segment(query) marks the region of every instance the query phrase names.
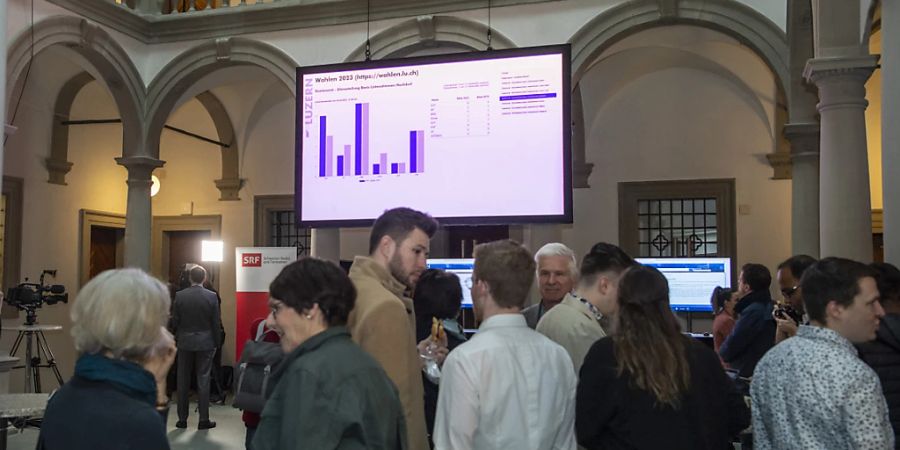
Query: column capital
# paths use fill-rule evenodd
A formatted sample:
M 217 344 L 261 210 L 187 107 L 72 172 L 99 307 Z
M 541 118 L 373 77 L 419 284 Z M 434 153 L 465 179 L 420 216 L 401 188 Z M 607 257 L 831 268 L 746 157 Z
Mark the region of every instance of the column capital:
M 871 74 L 878 66 L 878 55 L 862 55 L 864 56 L 842 57 L 835 57 L 815 58 L 808 60 L 803 71 L 804 78 L 809 82 L 818 84 L 821 80 L 837 77 L 861 78 L 863 82 L 868 79 Z
M 63 160 L 56 159 L 52 157 L 45 158 L 45 164 L 49 175 L 48 182 L 52 184 L 67 185 L 65 178 L 66 175 L 71 169 L 74 163 Z
M 572 183 L 572 187 L 576 189 L 583 188 L 591 188 L 588 181 L 593 169 L 594 164 L 592 163 L 573 161 Z
M 820 124 L 816 123 L 789 123 L 784 126 L 783 132 L 785 137 L 791 144 L 791 150 L 790 154 L 792 160 L 804 157 L 813 157 L 818 158 L 819 152 Z
M 152 172 L 157 168 L 162 167 L 165 163 L 165 161 L 146 156 L 133 156 L 129 157 L 120 157 L 116 158 L 117 164 L 124 166 L 128 171 L 128 175 L 129 181 L 134 180 L 150 180 Z

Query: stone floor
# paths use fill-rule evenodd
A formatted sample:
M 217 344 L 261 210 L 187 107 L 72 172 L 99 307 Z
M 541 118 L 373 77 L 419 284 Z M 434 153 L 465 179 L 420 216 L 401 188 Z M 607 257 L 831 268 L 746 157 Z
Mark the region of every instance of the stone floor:
M 240 450 L 244 448 L 245 428 L 241 419 L 241 411 L 227 405 L 210 405 L 210 419 L 217 422 L 217 427 L 213 429 L 200 431 L 196 429 L 198 418 L 194 411 L 188 420 L 188 429 L 178 429 L 174 427 L 176 419 L 175 414 L 175 405 L 173 404 L 170 411 L 167 433 L 172 450 Z M 12 450 L 33 450 L 36 446 L 38 434 L 38 429 L 27 429 L 23 432 L 9 435 L 7 449 Z M 191 410 L 195 409 L 195 403 Z

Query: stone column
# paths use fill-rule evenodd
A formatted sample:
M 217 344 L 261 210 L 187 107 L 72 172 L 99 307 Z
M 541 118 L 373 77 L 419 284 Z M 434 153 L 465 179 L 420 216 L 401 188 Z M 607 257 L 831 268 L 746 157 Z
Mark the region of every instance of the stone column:
M 820 240 L 821 256 L 839 256 L 866 262 L 872 261 L 872 241 L 871 208 L 864 111 L 868 103 L 865 99 L 865 83 L 877 65 L 877 57 L 870 55 L 840 57 L 821 57 L 809 60 L 803 75 L 818 87 L 820 101 L 818 105 L 821 125 L 820 160 Z
M 334 262 L 337 265 L 340 261 L 340 228 L 318 228 L 312 230 L 312 236 L 311 255 L 315 256 L 319 258 Z
M 0 86 L 4 87 L 0 92 L 0 101 L 2 101 L 0 109 L 0 130 L 2 130 L 0 137 L 5 142 L 6 135 L 9 131 L 6 126 L 6 110 L 7 108 L 5 88 L 6 84 L 6 56 L 0 59 Z M 6 49 L 8 44 L 7 39 L 7 2 L 0 2 L 0 48 Z M 4 149 L 5 145 L 0 145 L 0 180 L 2 180 L 3 171 Z
M 813 57 L 812 7 L 809 1 L 790 1 L 788 5 L 787 33 L 790 47 L 789 114 L 789 123 L 784 126 L 784 136 L 791 144 L 790 158 L 792 177 L 792 255 L 805 254 L 815 257 L 819 257 L 819 125 L 816 115 L 817 96 L 814 87 L 807 84 L 803 76 L 803 69 L 809 59 Z
M 805 254 L 818 258 L 820 253 L 819 198 L 819 123 L 792 123 L 786 125 L 784 131 L 785 136 L 791 143 L 792 187 L 792 255 Z
M 900 63 L 900 4 L 896 1 L 883 1 L 882 6 L 882 124 L 882 167 L 883 179 L 884 251 L 885 261 L 900 266 L 900 125 Z
M 126 216 L 126 228 L 124 240 L 125 254 L 124 261 L 126 267 L 135 267 L 150 272 L 152 215 L 150 189 L 152 184 L 151 177 L 153 170 L 164 165 L 164 161 L 155 158 L 144 156 L 116 157 L 116 162 L 126 168 L 128 172 L 127 186 L 128 190 Z

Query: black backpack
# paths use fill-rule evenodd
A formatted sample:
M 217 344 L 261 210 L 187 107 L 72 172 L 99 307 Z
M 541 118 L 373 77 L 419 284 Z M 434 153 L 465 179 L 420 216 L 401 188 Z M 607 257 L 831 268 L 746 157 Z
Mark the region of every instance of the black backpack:
M 236 368 L 233 406 L 242 410 L 257 413 L 261 412 L 265 404 L 268 385 L 273 373 L 284 357 L 283 351 L 278 343 L 265 342 L 261 341 L 263 333 L 257 333 L 257 340 L 247 340 L 242 351 L 241 357 Z

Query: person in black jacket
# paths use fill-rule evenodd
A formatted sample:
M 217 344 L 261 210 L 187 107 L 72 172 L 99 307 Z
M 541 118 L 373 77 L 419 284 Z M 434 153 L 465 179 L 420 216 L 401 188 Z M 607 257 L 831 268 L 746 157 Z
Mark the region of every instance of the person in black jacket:
M 750 263 L 743 265 L 739 279 L 739 293 L 741 297 L 734 310 L 738 318 L 732 331 L 720 348 L 719 353 L 723 360 L 733 369 L 737 370 L 742 378 L 750 378 L 759 360 L 774 344 L 776 327 L 776 323 L 772 315 L 774 305 L 769 290 L 772 279 L 770 271 L 763 265 Z
M 176 428 L 186 428 L 189 411 L 188 393 L 192 371 L 196 366 L 197 379 L 199 419 L 198 426 L 200 430 L 214 428 L 217 424 L 209 419 L 210 377 L 214 355 L 217 347 L 221 345 L 220 339 L 221 317 L 217 296 L 214 292 L 205 289 L 202 285 L 208 275 L 202 266 L 196 265 L 190 270 L 189 277 L 192 285 L 176 293 L 170 325 L 177 343 L 177 379 L 178 390 L 177 412 L 178 418 Z
M 413 297 L 416 320 L 416 341 L 421 342 L 432 335 L 434 320 L 439 321 L 444 328 L 446 335 L 446 349 L 451 350 L 466 340 L 464 333 L 456 319 L 459 313 L 463 294 L 459 278 L 456 274 L 437 269 L 428 269 L 422 273 L 417 283 Z M 433 434 L 439 386 L 423 375 L 424 400 L 426 425 L 429 437 Z
M 896 266 L 885 263 L 874 263 L 870 265 L 876 272 L 876 282 L 885 314 L 882 318 L 874 341 L 857 345 L 860 357 L 871 367 L 875 370 L 880 380 L 884 395 L 888 405 L 890 421 L 895 435 L 900 435 L 900 387 L 900 271 Z M 900 440 L 896 441 L 895 448 L 900 449 Z
M 722 450 L 731 448 L 731 439 L 750 424 L 749 412 L 743 398 L 725 373 L 715 353 L 705 345 L 682 334 L 676 318 L 670 309 L 668 284 L 665 278 L 657 269 L 646 266 L 636 266 L 625 272 L 619 284 L 618 311 L 615 316 L 614 334 L 596 342 L 589 351 L 582 366 L 576 396 L 576 434 L 578 443 L 587 449 L 621 449 Z
M 164 423 L 159 410 L 166 411 L 165 376 L 175 357 L 174 340 L 164 327 L 168 314 L 170 301 L 166 286 L 137 268 L 106 271 L 95 277 L 82 288 L 72 307 L 72 334 L 78 355 L 74 376 L 50 398 L 42 423 L 37 448 L 50 450 L 109 449 L 156 450 L 169 448 Z

